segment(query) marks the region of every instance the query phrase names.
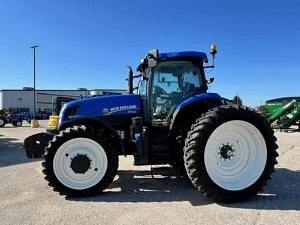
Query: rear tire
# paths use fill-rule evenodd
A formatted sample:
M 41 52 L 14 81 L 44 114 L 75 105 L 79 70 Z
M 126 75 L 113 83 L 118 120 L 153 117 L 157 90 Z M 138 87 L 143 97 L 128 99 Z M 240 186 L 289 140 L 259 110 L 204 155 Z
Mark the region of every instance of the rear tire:
M 220 201 L 229 202 L 241 201 L 257 194 L 267 183 L 272 178 L 271 175 L 277 162 L 276 158 L 279 154 L 275 151 L 278 148 L 274 134 L 266 120 L 250 109 L 242 107 L 220 106 L 209 111 L 196 121 L 189 132 L 185 143 L 184 152 L 184 156 L 185 166 L 189 177 L 194 186 L 206 196 Z
M 79 197 L 92 196 L 100 193 L 110 185 L 116 175 L 118 167 L 118 159 L 117 150 L 113 140 L 109 134 L 109 132 L 103 129 L 96 130 L 91 127 L 87 127 L 79 126 L 62 131 L 51 140 L 43 156 L 44 160 L 42 164 L 44 168 L 43 173 L 46 175 L 45 178 L 48 182 L 49 186 L 54 188 L 54 191 L 58 191 L 62 195 L 66 195 L 69 197 Z

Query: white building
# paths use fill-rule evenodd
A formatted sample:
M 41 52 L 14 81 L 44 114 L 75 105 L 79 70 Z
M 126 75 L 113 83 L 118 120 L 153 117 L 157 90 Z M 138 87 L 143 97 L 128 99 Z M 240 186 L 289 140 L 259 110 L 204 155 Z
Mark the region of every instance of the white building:
M 90 93 L 92 95 L 104 95 L 119 94 L 123 94 L 123 95 L 128 93 L 126 89 L 94 89 L 96 90 L 91 90 Z
M 114 93 L 126 94 L 128 90 L 124 89 L 96 89 L 90 91 L 84 88 L 80 88 L 77 90 L 35 90 L 36 97 L 35 98 L 36 112 L 43 111 L 48 113 L 52 113 L 52 98 L 56 96 L 61 97 L 68 97 L 79 98 L 83 97 L 87 95 L 106 95 Z M 0 110 L 5 109 L 12 109 L 15 111 L 28 111 L 33 115 L 34 101 L 34 92 L 33 88 L 23 88 L 23 90 L 0 90 Z

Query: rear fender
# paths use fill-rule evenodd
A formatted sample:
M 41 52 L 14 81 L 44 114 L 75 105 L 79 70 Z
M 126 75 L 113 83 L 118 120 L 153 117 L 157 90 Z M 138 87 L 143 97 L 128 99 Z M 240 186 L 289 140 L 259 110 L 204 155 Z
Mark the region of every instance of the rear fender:
M 113 136 L 118 139 L 118 144 L 119 144 L 122 150 L 123 155 L 126 156 L 126 149 L 124 144 L 120 136 L 114 128 L 110 125 L 106 123 L 100 119 L 92 117 L 86 117 L 78 118 L 78 115 L 77 118 L 66 122 L 63 125 L 59 127 L 59 131 L 66 129 L 68 127 L 76 126 L 81 125 L 85 125 L 95 127 L 103 127 L 110 131 Z
M 230 100 L 221 97 L 217 94 L 213 93 L 205 93 L 207 94 L 202 94 L 195 96 L 192 97 L 182 102 L 182 103 L 177 106 L 173 113 L 171 119 L 170 117 L 169 129 L 172 130 L 176 124 L 188 118 L 191 119 L 195 119 L 199 117 L 210 109 L 217 107 L 221 105 L 234 105 L 234 103 Z

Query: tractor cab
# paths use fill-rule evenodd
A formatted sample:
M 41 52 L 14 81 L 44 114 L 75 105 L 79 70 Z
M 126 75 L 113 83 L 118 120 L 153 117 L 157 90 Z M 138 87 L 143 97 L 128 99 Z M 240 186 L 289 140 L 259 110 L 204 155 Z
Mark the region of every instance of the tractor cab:
M 149 52 L 148 56 L 142 60 L 137 69 L 141 74 L 134 76 L 129 66 L 129 94 L 133 94 L 133 90 L 136 89 L 141 101 L 141 112 L 140 116 L 132 118 L 131 135 L 131 139 L 135 143 L 137 151 L 134 155 L 135 157 L 135 165 L 164 164 L 170 162 L 170 141 L 171 131 L 170 127 L 177 124 L 183 114 L 184 113 L 192 118 L 201 111 L 198 109 L 189 108 L 197 113 L 181 110 L 184 106 L 193 107 L 202 107 L 199 101 L 206 93 L 208 88 L 207 86 L 208 82 L 205 77 L 203 62 L 208 63 L 207 55 L 205 53 L 192 51 L 169 53 L 158 53 L 158 49 Z M 133 78 L 140 78 L 137 87 L 133 89 Z M 216 47 L 214 47 L 213 57 L 216 52 Z M 184 124 L 188 127 L 190 125 Z
M 148 70 L 148 74 L 145 75 L 149 76 L 148 85 L 149 90 L 148 92 L 149 98 L 143 99 L 150 101 L 144 105 L 149 107 L 147 111 L 149 112 L 149 120 L 153 126 L 167 126 L 170 118 L 170 116 L 177 106 L 184 100 L 196 94 L 205 93 L 207 89 L 206 83 L 204 77 L 203 70 L 200 66 L 187 61 L 167 61 L 159 63 L 157 67 L 153 68 L 152 70 Z M 147 81 L 143 80 L 140 84 L 139 89 L 139 94 L 143 95 Z
M 180 105 L 185 100 L 195 95 L 207 92 L 207 83 L 204 72 L 203 62 L 208 62 L 207 55 L 201 52 L 191 52 L 193 51 L 170 53 L 161 53 L 159 54 L 157 50 L 152 50 L 142 62 L 137 69 L 137 71 L 141 72 L 140 79 L 137 89 L 142 99 L 145 118 L 145 121 L 155 127 L 166 127 L 169 125 L 171 116 L 178 105 Z

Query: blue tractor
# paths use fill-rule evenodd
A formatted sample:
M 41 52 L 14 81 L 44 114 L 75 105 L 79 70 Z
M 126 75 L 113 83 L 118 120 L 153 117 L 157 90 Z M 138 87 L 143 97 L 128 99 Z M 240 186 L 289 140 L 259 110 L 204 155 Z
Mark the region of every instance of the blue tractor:
M 13 112 L 6 116 L 0 115 L 0 127 L 4 127 L 6 125 L 4 124 L 10 123 L 14 126 L 17 127 L 21 127 L 22 125 L 23 120 L 26 120 L 29 124 L 31 120 L 30 118 L 30 114 L 28 113 L 17 114 Z
M 216 200 L 228 202 L 241 201 L 257 194 L 268 182 L 276 164 L 277 150 L 276 140 L 269 124 L 263 117 L 246 107 L 241 107 L 215 93 L 207 93 L 208 85 L 214 79 L 206 80 L 204 70 L 215 66 L 203 66 L 209 61 L 205 53 L 192 51 L 168 53 L 160 53 L 156 50 L 152 50 L 141 62 L 137 69 L 140 74 L 134 76 L 131 67 L 129 67 L 128 88 L 129 95 L 116 95 L 100 96 L 72 101 L 64 105 L 60 112 L 57 132 L 36 134 L 26 139 L 24 145 L 28 157 L 43 157 L 43 172 L 49 185 L 62 194 L 70 197 L 91 196 L 100 193 L 110 185 L 117 173 L 119 162 L 118 156 L 134 155 L 134 165 L 155 165 L 168 164 L 178 168 L 182 175 L 188 178 L 197 189 L 205 195 Z M 213 59 L 217 51 L 216 46 L 212 44 L 211 51 Z M 139 78 L 138 86 L 133 88 L 133 78 Z M 136 88 L 138 94 L 133 94 Z

